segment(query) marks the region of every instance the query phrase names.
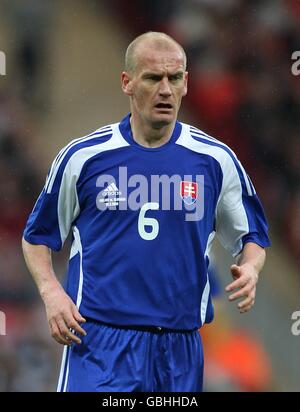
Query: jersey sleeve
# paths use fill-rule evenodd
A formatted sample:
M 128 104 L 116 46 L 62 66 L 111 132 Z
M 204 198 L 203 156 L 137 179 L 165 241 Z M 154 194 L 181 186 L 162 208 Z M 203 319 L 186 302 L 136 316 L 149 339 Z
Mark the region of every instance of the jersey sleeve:
M 60 152 L 53 162 L 47 177 L 45 185 L 28 219 L 23 235 L 26 241 L 32 244 L 39 245 L 45 245 L 53 250 L 58 251 L 61 249 L 69 233 L 72 223 L 79 213 L 79 207 L 76 186 L 76 177 L 72 172 L 72 166 L 70 167 L 71 160 L 63 157 Z
M 228 250 L 234 257 L 240 253 L 246 243 L 251 242 L 255 243 L 264 248 L 270 246 L 270 242 L 268 234 L 268 226 L 263 208 L 250 179 L 242 166 L 234 154 L 226 156 L 225 165 L 223 169 L 223 182 L 216 213 L 216 232 L 219 239 L 224 248 Z

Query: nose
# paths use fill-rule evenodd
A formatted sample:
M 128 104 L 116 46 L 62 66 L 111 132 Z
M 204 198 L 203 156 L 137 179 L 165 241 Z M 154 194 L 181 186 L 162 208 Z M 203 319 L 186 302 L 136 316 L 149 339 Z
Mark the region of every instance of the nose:
M 161 80 L 160 85 L 159 94 L 163 97 L 167 97 L 171 96 L 172 93 L 171 90 L 168 78 L 166 77 L 165 77 Z

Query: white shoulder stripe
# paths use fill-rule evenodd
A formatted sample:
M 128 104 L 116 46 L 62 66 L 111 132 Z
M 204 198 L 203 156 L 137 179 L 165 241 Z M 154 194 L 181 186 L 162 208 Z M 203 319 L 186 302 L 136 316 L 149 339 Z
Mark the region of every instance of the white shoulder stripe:
M 69 143 L 66 147 L 62 149 L 54 162 L 46 182 L 45 188 L 47 193 L 51 192 L 56 176 L 63 161 L 71 149 L 78 144 L 80 144 L 100 137 L 104 137 L 107 135 L 112 134 L 112 129 L 108 129 L 108 130 L 97 132 L 82 138 L 76 139 Z
M 71 147 L 82 141 L 89 140 L 92 138 L 98 137 L 105 134 L 103 133 L 105 132 L 109 133 L 108 132 L 112 130 L 112 125 L 108 125 L 100 128 L 89 134 L 85 136 L 74 139 L 61 149 L 57 155 L 52 163 L 50 171 L 47 177 L 45 185 L 45 189 L 47 190 L 48 185 L 52 175 L 55 168 L 58 167 L 58 162 L 61 163 L 60 161 L 64 154 L 66 154 Z
M 183 128 L 182 132 L 176 143 L 196 152 L 206 154 L 211 156 L 215 158 L 219 162 L 221 166 L 225 166 L 226 159 L 231 158 L 230 154 L 219 145 L 212 145 L 210 139 L 204 138 L 202 139 L 206 141 L 201 141 L 194 139 L 190 132 L 190 126 L 183 124 Z M 232 163 L 234 161 L 231 159 Z
M 75 144 L 81 141 L 85 141 L 84 140 L 97 135 L 103 132 L 107 131 L 112 130 L 112 128 L 109 124 L 109 126 L 105 126 L 95 130 L 94 132 L 90 133 L 87 135 L 74 139 L 70 142 L 64 147 L 62 148 L 56 157 L 55 161 L 60 158 L 61 155 L 65 152 L 71 147 Z
M 51 168 L 47 181 L 49 181 L 53 172 L 53 170 L 58 166 L 58 162 L 60 164 L 62 159 L 72 147 L 79 143 L 104 135 L 110 131 L 108 130 L 112 130 L 110 126 L 109 129 L 107 126 L 96 130 L 96 131 L 85 136 L 74 139 L 60 150 L 53 163 L 52 164 Z
M 129 144 L 123 137 L 120 132 L 118 127 L 116 127 L 111 138 L 105 142 L 81 148 L 73 153 L 66 164 L 60 185 L 58 199 L 57 210 L 59 226 L 62 244 L 63 244 L 68 235 L 72 223 L 80 212 L 80 207 L 77 192 L 77 182 L 81 174 L 82 169 L 85 163 L 91 158 L 100 153 L 110 150 L 117 149 L 122 147 L 129 146 Z M 48 189 L 51 193 L 52 186 L 50 184 Z
M 209 135 L 206 133 L 198 129 L 194 128 L 191 127 L 190 129 L 192 134 L 200 135 L 202 137 L 206 137 L 225 146 L 227 146 L 224 143 L 210 135 Z
M 206 140 L 211 141 L 214 143 L 216 143 L 225 148 L 229 151 L 236 160 L 241 170 L 246 186 L 248 195 L 251 196 L 256 194 L 254 187 L 241 163 L 234 152 L 233 152 L 231 148 L 219 140 L 214 138 L 200 130 L 193 127 L 190 127 L 191 132 L 192 136 L 195 133 L 196 137 L 200 137 Z
M 51 168 L 48 175 L 45 183 L 45 187 L 46 191 L 47 191 L 49 183 L 52 178 L 54 172 L 56 169 L 55 177 L 59 167 L 69 150 L 77 144 L 94 138 L 99 137 L 106 134 L 95 133 L 82 138 L 78 138 L 73 140 L 66 146 L 62 148 L 52 163 Z
M 209 141 L 211 141 L 214 143 L 218 144 L 223 147 L 230 151 L 230 152 L 233 156 L 233 157 L 237 158 L 236 154 L 234 153 L 232 149 L 223 142 L 200 130 L 199 129 L 191 128 L 191 132 L 192 136 L 193 134 L 197 137 L 200 137 Z

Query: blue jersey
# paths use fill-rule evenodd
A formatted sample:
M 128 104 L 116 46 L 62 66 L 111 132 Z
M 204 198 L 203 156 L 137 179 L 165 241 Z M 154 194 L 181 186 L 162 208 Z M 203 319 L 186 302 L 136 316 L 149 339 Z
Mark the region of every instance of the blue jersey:
M 263 247 L 269 246 L 266 221 L 262 207 L 251 181 L 235 155 L 226 145 L 195 128 L 184 123 L 176 122 L 171 138 L 167 143 L 157 148 L 147 148 L 137 144 L 132 137 L 129 114 L 119 123 L 103 127 L 88 136 L 74 140 L 61 150 L 52 165 L 44 187 L 28 220 L 24 233 L 25 238 L 30 244 L 45 245 L 59 252 L 71 229 L 73 239 L 67 276 L 66 289 L 83 316 L 102 322 L 118 325 L 134 325 L 157 326 L 175 329 L 194 329 L 212 320 L 213 316 L 209 279 L 207 273 L 211 245 L 216 233 L 225 248 L 235 257 L 247 242 L 253 242 Z

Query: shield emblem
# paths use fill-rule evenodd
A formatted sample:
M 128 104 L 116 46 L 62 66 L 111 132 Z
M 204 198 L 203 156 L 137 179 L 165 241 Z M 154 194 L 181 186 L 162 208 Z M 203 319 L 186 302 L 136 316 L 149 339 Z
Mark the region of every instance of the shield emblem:
M 182 181 L 181 180 L 180 187 L 180 195 L 183 200 L 187 205 L 191 205 L 196 202 L 198 195 L 198 185 L 196 182 Z

